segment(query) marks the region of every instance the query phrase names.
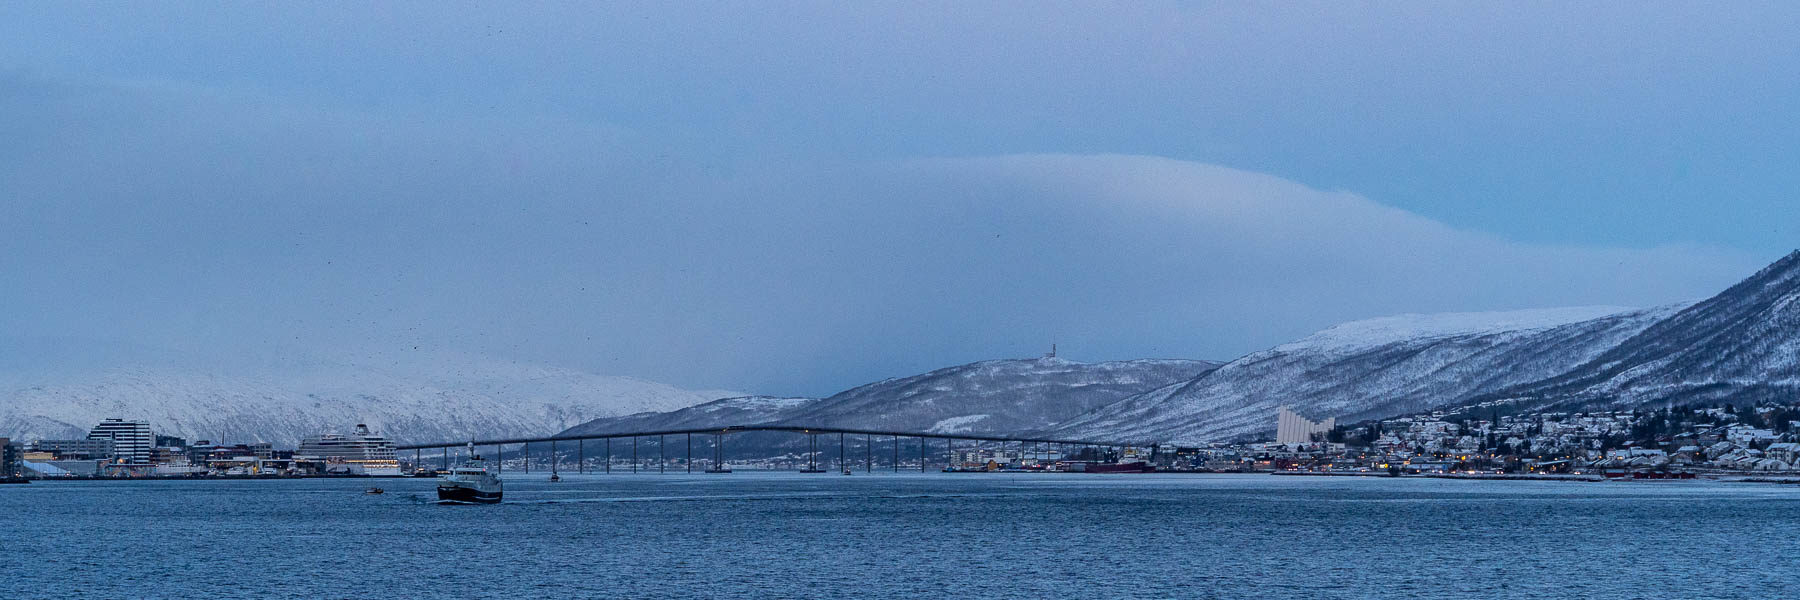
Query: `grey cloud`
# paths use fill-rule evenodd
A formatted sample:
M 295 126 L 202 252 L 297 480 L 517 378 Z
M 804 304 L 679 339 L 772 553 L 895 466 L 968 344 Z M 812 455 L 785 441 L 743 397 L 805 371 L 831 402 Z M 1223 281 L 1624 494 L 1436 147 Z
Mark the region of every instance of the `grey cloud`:
M 436 350 L 476 352 L 703 387 L 809 395 L 961 361 L 1033 354 L 1056 339 L 1076 358 L 1183 357 L 1223 359 L 1278 343 L 1342 320 L 1398 313 L 1588 304 L 1647 305 L 1704 295 L 1755 269 L 1759 260 L 1707 247 L 1593 248 L 1522 243 L 1449 226 L 1346 192 L 1324 191 L 1263 174 L 1161 158 L 1117 155 L 1034 155 L 906 160 L 694 160 L 614 123 L 555 117 L 474 118 L 456 111 L 393 112 L 292 102 L 279 96 L 161 84 L 70 83 L 14 73 L 0 78 L 0 129 L 21 134 L 0 181 L 8 217 L 0 226 L 1 325 L 21 338 L 108 340 L 226 360 L 323 352 Z

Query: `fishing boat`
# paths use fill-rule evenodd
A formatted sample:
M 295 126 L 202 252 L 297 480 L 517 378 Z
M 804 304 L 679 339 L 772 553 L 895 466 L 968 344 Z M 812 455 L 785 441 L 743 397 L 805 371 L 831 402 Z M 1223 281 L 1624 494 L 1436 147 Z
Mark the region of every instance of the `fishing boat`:
M 475 454 L 474 446 L 472 442 L 469 446 L 469 458 L 464 464 L 453 469 L 438 481 L 438 502 L 448 504 L 492 504 L 501 502 L 503 489 L 501 480 L 488 470 L 481 457 Z

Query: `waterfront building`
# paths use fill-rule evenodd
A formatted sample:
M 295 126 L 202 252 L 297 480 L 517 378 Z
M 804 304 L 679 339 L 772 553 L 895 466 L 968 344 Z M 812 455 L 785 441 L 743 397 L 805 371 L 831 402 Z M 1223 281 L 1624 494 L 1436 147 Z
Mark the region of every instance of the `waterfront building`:
M 110 417 L 94 427 L 87 436 L 89 440 L 107 439 L 112 441 L 114 458 L 122 460 L 126 464 L 149 464 L 151 450 L 154 446 L 155 438 L 147 421 L 129 421 Z
M 59 460 L 78 460 L 111 459 L 115 451 L 112 438 L 100 438 L 98 439 L 61 440 L 38 440 L 30 444 L 28 450 L 34 452 L 49 453 Z
M 205 463 L 211 456 L 212 452 L 217 446 L 208 440 L 199 440 L 186 447 L 186 452 L 188 456 L 188 460 L 190 464 L 200 465 Z
M 1793 465 L 1800 465 L 1800 443 L 1790 442 L 1779 443 L 1773 444 L 1764 449 L 1765 456 L 1769 458 Z
M 206 453 L 200 457 L 199 463 L 208 464 L 229 460 L 255 458 L 255 454 L 248 445 L 240 444 L 233 445 L 217 444 L 204 446 Z
M 40 477 L 93 476 L 99 474 L 101 461 L 95 460 L 49 460 L 35 461 L 27 459 L 20 464 L 27 476 Z
M 1313 434 L 1330 432 L 1335 426 L 1335 418 L 1329 418 L 1317 422 L 1308 420 L 1284 406 L 1279 409 L 1277 417 L 1278 422 L 1276 444 L 1303 444 L 1311 442 Z
M 399 464 L 393 443 L 379 434 L 372 432 L 365 424 L 357 424 L 353 433 L 347 436 L 333 433 L 327 433 L 305 438 L 295 453 L 295 458 L 310 458 L 324 460 L 328 465 L 328 471 L 373 475 L 400 475 Z
M 158 465 L 169 465 L 174 464 L 185 465 L 189 464 L 187 455 L 179 448 L 173 448 L 160 446 L 152 449 L 150 463 Z

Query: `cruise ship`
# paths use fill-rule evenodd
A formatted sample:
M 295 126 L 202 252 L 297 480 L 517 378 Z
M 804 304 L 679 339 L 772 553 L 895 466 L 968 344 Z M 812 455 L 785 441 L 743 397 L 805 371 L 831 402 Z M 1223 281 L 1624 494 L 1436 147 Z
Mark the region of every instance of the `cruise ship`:
M 296 457 L 310 457 L 324 460 L 330 473 L 388 476 L 399 476 L 401 471 L 393 443 L 381 435 L 371 432 L 365 424 L 357 424 L 353 433 L 349 436 L 330 433 L 305 438 L 296 453 Z

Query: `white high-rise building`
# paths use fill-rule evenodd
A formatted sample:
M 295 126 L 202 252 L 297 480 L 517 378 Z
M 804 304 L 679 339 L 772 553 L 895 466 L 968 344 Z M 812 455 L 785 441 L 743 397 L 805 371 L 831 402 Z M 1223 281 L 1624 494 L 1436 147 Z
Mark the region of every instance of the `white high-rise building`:
M 1276 443 L 1281 444 L 1302 444 L 1312 442 L 1312 434 L 1330 432 L 1335 426 L 1335 418 L 1329 418 L 1318 422 L 1310 421 L 1284 406 L 1279 409 Z
M 108 439 L 112 441 L 113 457 L 129 464 L 149 464 L 155 438 L 147 421 L 128 421 L 110 417 L 94 427 L 87 436 L 88 440 Z

